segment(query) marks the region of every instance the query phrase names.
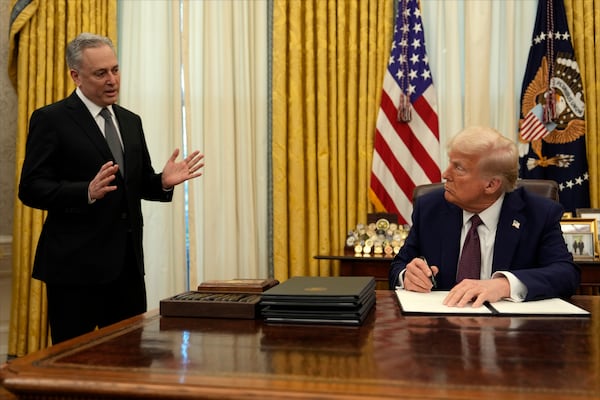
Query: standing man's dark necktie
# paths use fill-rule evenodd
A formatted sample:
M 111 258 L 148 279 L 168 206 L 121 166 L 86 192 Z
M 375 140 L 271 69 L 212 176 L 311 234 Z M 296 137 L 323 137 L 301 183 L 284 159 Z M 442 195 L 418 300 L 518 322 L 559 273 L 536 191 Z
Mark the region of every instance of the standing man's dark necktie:
M 108 144 L 115 160 L 119 167 L 121 175 L 124 177 L 124 160 L 122 147 L 119 139 L 118 134 L 112 120 L 112 116 L 109 110 L 105 107 L 100 111 L 100 115 L 105 119 L 105 137 Z
M 473 215 L 470 220 L 471 222 L 471 226 L 467 234 L 464 242 L 461 256 L 459 261 L 456 282 L 460 282 L 464 279 L 480 279 L 481 261 L 481 252 L 479 236 L 476 228 L 483 223 L 478 215 Z

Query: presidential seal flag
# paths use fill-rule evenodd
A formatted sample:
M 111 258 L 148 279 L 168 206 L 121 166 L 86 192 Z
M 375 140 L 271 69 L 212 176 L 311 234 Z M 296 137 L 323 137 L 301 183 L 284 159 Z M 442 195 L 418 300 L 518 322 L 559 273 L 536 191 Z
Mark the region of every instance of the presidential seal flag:
M 521 178 L 551 179 L 559 184 L 559 198 L 566 211 L 575 214 L 576 208 L 589 208 L 589 178 L 586 154 L 585 131 L 585 104 L 583 88 L 579 68 L 576 61 L 566 18 L 563 0 L 539 0 L 535 25 L 533 33 L 528 62 L 522 87 L 519 132 L 521 144 L 520 171 Z
M 436 107 L 436 97 L 425 47 L 425 39 L 418 0 L 398 0 L 394 34 L 391 52 L 384 78 L 380 107 L 376 127 L 369 196 L 377 211 L 397 214 L 399 223 L 407 223 L 411 220 L 412 206 L 412 192 L 416 185 L 441 181 L 438 117 Z

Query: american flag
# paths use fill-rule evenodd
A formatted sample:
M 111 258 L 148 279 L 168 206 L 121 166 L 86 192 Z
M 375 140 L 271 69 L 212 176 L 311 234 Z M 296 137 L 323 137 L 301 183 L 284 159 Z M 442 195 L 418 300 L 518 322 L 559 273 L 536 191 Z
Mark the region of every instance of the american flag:
M 384 78 L 380 108 L 376 125 L 376 130 L 369 196 L 377 211 L 398 214 L 399 223 L 407 223 L 411 220 L 412 206 L 412 192 L 416 185 L 442 181 L 439 164 L 440 152 L 436 97 L 425 47 L 425 39 L 418 0 L 398 0 L 394 35 L 390 57 Z

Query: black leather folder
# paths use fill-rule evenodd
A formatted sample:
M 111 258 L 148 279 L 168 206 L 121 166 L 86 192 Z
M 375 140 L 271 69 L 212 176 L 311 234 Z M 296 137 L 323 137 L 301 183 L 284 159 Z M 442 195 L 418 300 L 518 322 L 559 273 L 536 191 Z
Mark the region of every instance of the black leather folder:
M 264 292 L 260 303 L 262 314 L 266 322 L 279 323 L 294 323 L 360 325 L 364 320 L 375 303 L 375 281 L 373 277 L 294 277 Z

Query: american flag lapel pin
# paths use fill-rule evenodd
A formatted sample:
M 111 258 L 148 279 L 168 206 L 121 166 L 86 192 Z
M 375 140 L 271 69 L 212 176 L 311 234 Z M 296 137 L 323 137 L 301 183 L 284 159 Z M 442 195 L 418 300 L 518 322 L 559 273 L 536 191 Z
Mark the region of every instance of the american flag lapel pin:
M 514 228 L 519 229 L 520 227 L 520 222 L 516 220 L 513 220 L 512 224 L 512 228 L 513 226 Z

